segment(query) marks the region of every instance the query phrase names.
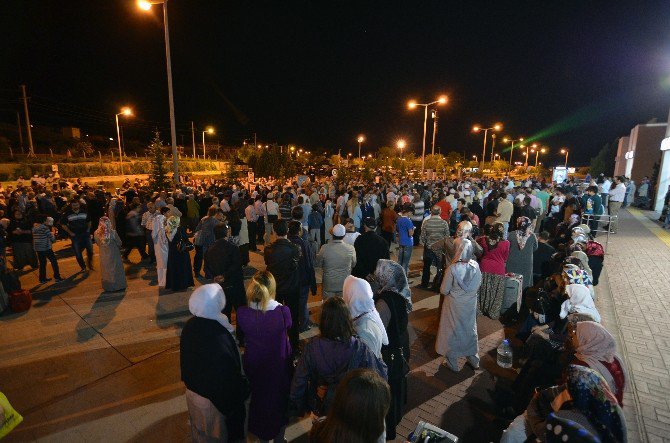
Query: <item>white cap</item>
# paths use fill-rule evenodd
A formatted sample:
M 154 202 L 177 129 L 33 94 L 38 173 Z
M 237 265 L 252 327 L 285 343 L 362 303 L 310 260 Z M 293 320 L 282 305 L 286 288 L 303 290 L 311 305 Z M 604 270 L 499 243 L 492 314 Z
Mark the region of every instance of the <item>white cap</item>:
M 346 233 L 346 231 L 345 227 L 341 224 L 336 224 L 333 228 L 332 235 L 338 237 L 344 237 Z

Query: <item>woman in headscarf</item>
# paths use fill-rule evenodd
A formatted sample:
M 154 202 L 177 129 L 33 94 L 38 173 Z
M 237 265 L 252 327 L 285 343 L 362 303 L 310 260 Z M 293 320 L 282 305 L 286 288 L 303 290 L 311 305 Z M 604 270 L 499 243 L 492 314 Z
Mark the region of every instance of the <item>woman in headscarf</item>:
M 223 441 L 235 442 L 244 440 L 245 434 L 244 426 L 246 417 L 245 402 L 249 395 L 249 384 L 243 372 L 240 353 L 233 335 L 234 329 L 225 315 L 221 313 L 227 302 L 221 286 L 215 283 L 201 286 L 192 293 L 189 300 L 189 310 L 195 316 L 187 322 L 182 331 L 180 341 L 180 356 L 181 378 L 186 386 L 186 400 L 190 419 L 192 440 L 196 442 Z
M 13 212 L 13 216 L 10 222 L 7 230 L 8 234 L 8 240 L 12 248 L 13 258 L 13 267 L 17 270 L 22 270 L 27 264 L 33 269 L 38 268 L 38 263 L 37 256 L 33 247 L 32 223 L 28 218 L 24 216 L 23 212 L 17 208 Z
M 190 251 L 184 247 L 190 244 L 184 228 L 180 224 L 180 217 L 174 216 L 170 216 L 166 222 L 165 231 L 169 244 L 168 255 L 166 284 L 165 288 L 174 291 L 181 291 L 194 286 L 194 280 L 191 266 Z
M 627 434 L 623 412 L 615 397 L 609 389 L 607 382 L 595 371 L 584 366 L 570 365 L 566 371 L 567 383 L 541 390 L 534 395 L 525 412 L 517 417 L 502 434 L 501 443 L 525 442 L 529 436 L 534 435 L 537 441 L 546 441 L 550 434 L 560 435 L 562 429 L 548 424 L 549 414 L 552 413 L 556 416 L 576 423 L 599 441 L 607 443 L 623 443 L 627 441 Z
M 103 290 L 110 292 L 124 290 L 127 286 L 126 277 L 120 250 L 122 244 L 119 236 L 112 226 L 111 220 L 108 217 L 104 216 L 100 218 L 98 227 L 94 234 L 94 241 L 99 246 L 100 260 L 101 279 Z
M 386 427 L 387 439 L 391 440 L 396 438 L 396 426 L 402 420 L 404 406 L 407 400 L 407 384 L 406 375 L 409 370 L 410 352 L 408 328 L 408 315 L 412 308 L 411 294 L 404 270 L 400 264 L 390 260 L 380 259 L 374 274 L 375 298 L 375 307 L 384 326 L 388 340 L 388 345 L 382 345 L 381 354 L 388 368 L 388 380 L 391 392 L 391 404 L 386 419 Z
M 569 256 L 564 259 L 562 275 L 564 281 L 566 285 L 571 284 L 580 284 L 585 286 L 588 288 L 592 298 L 596 300 L 596 295 L 591 278 L 587 272 L 582 267 L 582 262 L 576 257 Z
M 351 314 L 354 327 L 359 338 L 373 351 L 376 356 L 381 358 L 381 351 L 382 345 L 388 345 L 389 342 L 384 325 L 375 307 L 373 299 L 373 293 L 370 285 L 366 280 L 352 276 L 350 276 L 345 279 L 343 287 L 343 298 L 348 307 Z
M 538 242 L 533 230 L 532 222 L 528 217 L 522 216 L 517 219 L 517 227 L 516 232 L 509 234 L 510 248 L 509 256 L 506 265 L 506 272 L 522 275 L 523 279 L 522 290 L 533 285 L 533 252 L 538 249 Z
M 166 218 L 165 214 L 169 213 L 169 209 L 165 206 L 160 208 L 160 213 L 155 216 L 153 220 L 152 231 L 152 239 L 154 243 L 154 250 L 156 258 L 157 277 L 159 289 L 165 288 L 169 250 L 169 245 L 165 229 Z
M 477 242 L 483 250 L 483 253 L 480 260 L 480 269 L 482 273 L 482 282 L 478 296 L 478 307 L 481 312 L 493 319 L 498 319 L 504 298 L 506 265 L 510 249 L 510 244 L 508 240 L 504 240 L 504 227 L 502 223 L 497 222 L 492 225 L 485 225 L 485 231 L 486 235 L 477 238 Z
M 600 315 L 595 306 L 588 287 L 582 284 L 569 284 L 564 288 L 568 298 L 561 304 L 560 318 L 564 319 L 570 314 L 576 313 L 588 316 L 594 321 L 600 323 L 601 319 Z
M 582 321 L 577 323 L 574 329 L 569 332 L 570 343 L 575 353 L 572 364 L 586 366 L 598 372 L 606 381 L 610 390 L 616 396 L 618 403 L 622 405 L 626 380 L 626 376 L 623 362 L 616 352 L 616 343 L 614 338 L 601 324 L 591 321 Z
M 289 308 L 276 301 L 276 282 L 274 277 L 269 271 L 259 271 L 252 278 L 246 292 L 248 305 L 240 307 L 237 313 L 237 323 L 245 338 L 244 367 L 252 388 L 249 410 L 248 431 L 263 441 L 273 440 L 279 442 L 284 440 L 285 427 L 287 423 L 286 410 L 293 369 L 292 351 L 287 332 L 293 323 Z
M 466 356 L 469 364 L 475 369 L 479 368 L 478 342 L 476 318 L 477 312 L 477 292 L 480 286 L 482 276 L 477 262 L 468 258 L 472 253 L 472 245 L 469 239 L 457 239 L 457 252 L 450 266 L 445 272 L 440 292 L 445 298 L 442 306 L 439 327 L 435 347 L 437 353 L 445 357 L 446 364 L 453 372 L 458 372 L 458 357 Z

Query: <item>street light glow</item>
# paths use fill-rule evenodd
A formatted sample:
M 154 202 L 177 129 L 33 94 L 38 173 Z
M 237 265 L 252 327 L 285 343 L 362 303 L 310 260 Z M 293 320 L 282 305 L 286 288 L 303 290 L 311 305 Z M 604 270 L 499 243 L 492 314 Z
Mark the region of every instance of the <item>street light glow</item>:
M 405 140 L 403 139 L 399 139 L 396 144 L 397 144 L 397 148 L 402 150 L 403 149 L 405 148 L 406 144 Z
M 479 132 L 481 130 L 480 126 L 476 125 L 474 127 L 473 125 L 472 131 L 475 132 Z
M 211 126 L 206 128 L 206 132 L 209 134 L 214 134 L 215 131 L 213 127 L 212 128 Z
M 138 7 L 143 10 L 148 11 L 151 9 L 152 5 L 149 1 L 145 0 L 138 0 L 137 3 Z
M 508 143 L 509 142 L 509 138 L 508 137 L 504 137 L 503 140 L 504 143 Z
M 493 128 L 495 131 L 499 131 L 502 130 L 502 124 L 500 123 L 498 123 L 494 125 Z
M 568 151 L 565 149 L 561 149 L 560 152 L 562 154 L 564 154 Z
M 444 95 L 442 96 L 440 96 L 437 101 L 439 102 L 437 103 L 443 104 L 447 103 L 448 99 L 448 97 Z
M 121 114 L 122 114 L 125 116 L 132 116 L 133 114 L 133 112 L 131 108 L 129 107 L 123 107 L 121 110 Z
M 408 107 L 408 109 L 414 109 L 417 105 L 416 101 L 412 100 L 413 101 L 409 101 L 407 105 Z
M 357 139 L 358 143 L 361 143 L 365 141 L 365 137 L 363 135 L 359 135 Z

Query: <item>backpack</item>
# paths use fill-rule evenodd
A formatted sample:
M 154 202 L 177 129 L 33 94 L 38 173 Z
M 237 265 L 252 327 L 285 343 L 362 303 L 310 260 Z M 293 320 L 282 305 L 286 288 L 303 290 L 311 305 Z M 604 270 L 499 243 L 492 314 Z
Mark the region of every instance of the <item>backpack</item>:
M 603 246 L 599 242 L 592 240 L 591 240 L 587 242 L 586 249 L 585 253 L 586 251 L 587 256 L 592 256 L 599 257 L 603 259 L 604 259 L 604 250 Z

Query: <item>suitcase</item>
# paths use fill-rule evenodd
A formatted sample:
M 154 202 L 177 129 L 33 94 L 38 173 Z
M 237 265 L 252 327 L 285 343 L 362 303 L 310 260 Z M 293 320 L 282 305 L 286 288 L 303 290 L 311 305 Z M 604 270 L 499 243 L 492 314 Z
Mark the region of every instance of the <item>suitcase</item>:
M 517 311 L 519 310 L 520 304 L 519 296 L 520 292 L 520 281 L 513 277 L 507 276 L 505 282 L 505 289 L 503 299 L 500 312 L 501 315 L 505 314 L 508 310 L 516 304 Z M 522 277 L 518 274 L 514 274 L 515 277 Z
M 9 294 L 9 301 L 10 307 L 13 312 L 17 313 L 24 312 L 29 310 L 32 304 L 32 298 L 31 294 L 29 290 L 17 290 L 19 291 L 14 291 Z

